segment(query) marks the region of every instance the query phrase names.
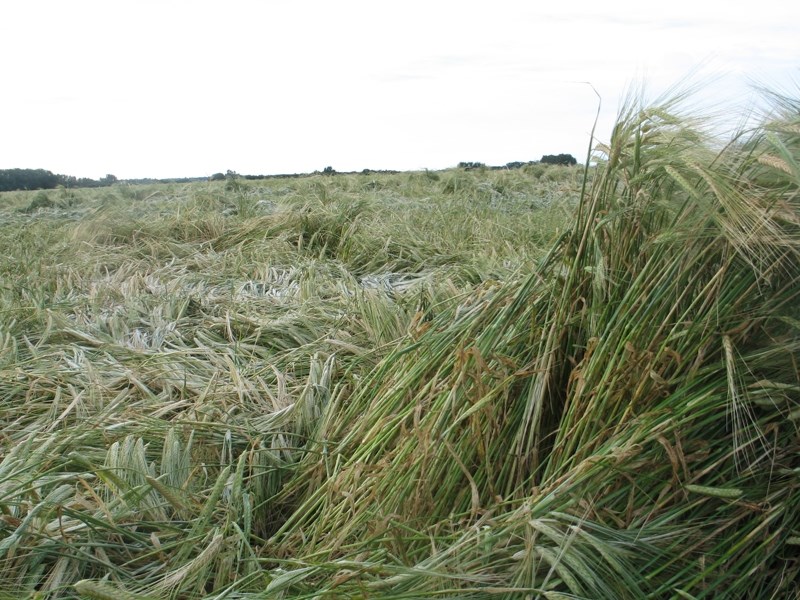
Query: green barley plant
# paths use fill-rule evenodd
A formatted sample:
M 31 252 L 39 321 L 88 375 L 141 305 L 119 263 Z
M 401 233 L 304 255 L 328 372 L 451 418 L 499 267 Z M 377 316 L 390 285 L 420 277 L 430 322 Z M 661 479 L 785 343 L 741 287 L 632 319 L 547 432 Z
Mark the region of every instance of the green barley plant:
M 407 570 L 410 588 L 390 587 L 411 597 L 480 594 L 607 598 L 740 596 L 765 597 L 795 593 L 796 560 L 789 558 L 797 526 L 797 390 L 798 222 L 797 218 L 797 105 L 789 103 L 779 118 L 720 152 L 687 117 L 677 116 L 670 104 L 649 108 L 632 105 L 623 113 L 609 145 L 600 148 L 598 172 L 578 208 L 575 227 L 561 238 L 528 278 L 481 290 L 436 319 L 422 336 L 385 358 L 318 436 L 329 447 L 336 440 L 336 474 L 310 455 L 285 493 L 306 499 L 272 539 L 285 557 L 297 557 L 297 546 L 318 560 L 336 561 L 355 556 Z M 470 563 L 463 545 L 480 548 L 487 567 L 472 566 L 457 584 L 451 576 Z M 372 571 L 348 578 L 350 594 L 374 578 Z M 442 560 L 442 568 L 429 569 L 432 560 Z M 317 572 L 309 589 L 321 585 Z
M 800 484 L 798 459 L 800 307 L 800 102 L 772 94 L 772 109 L 760 125 L 723 144 L 707 134 L 706 120 L 682 113 L 678 100 L 626 104 L 610 139 L 595 149 L 591 167 L 314 176 L 294 179 L 129 186 L 77 191 L 30 211 L 36 192 L 3 193 L 0 202 L 0 596 L 19 598 L 734 598 L 783 598 L 799 594 Z

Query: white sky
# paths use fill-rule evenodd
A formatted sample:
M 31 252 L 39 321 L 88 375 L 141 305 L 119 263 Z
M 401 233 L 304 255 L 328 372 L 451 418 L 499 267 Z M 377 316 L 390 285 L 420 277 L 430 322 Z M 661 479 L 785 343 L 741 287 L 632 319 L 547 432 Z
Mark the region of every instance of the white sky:
M 800 3 L 788 0 L 652 2 L 648 0 L 486 1 L 228 0 L 224 2 L 157 0 L 2 0 L 0 7 L 0 115 L 0 168 L 43 168 L 59 173 L 97 178 L 111 172 L 120 178 L 202 176 L 229 169 L 245 174 L 308 172 L 330 165 L 339 170 L 444 168 L 465 160 L 496 164 L 539 159 L 542 154 L 568 152 L 583 162 L 598 101 L 587 80 L 603 95 L 603 113 L 597 135 L 606 140 L 621 99 L 630 83 L 644 80 L 654 96 L 697 70 L 696 80 L 715 79 L 704 88 L 701 99 L 726 104 L 749 104 L 753 81 L 797 93 L 800 74 Z

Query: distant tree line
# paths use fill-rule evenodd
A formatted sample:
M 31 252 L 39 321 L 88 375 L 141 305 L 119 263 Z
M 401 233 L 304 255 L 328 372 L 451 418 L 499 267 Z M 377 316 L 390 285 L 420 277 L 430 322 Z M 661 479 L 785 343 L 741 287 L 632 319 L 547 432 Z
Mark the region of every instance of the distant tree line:
M 55 174 L 50 171 L 42 169 L 2 169 L 0 173 L 0 191 L 27 190 L 40 190 L 53 189 L 60 186 L 67 188 L 96 187 L 110 186 L 118 181 L 114 175 L 109 174 L 98 180 L 87 178 L 77 178 L 73 176 Z
M 18 190 L 43 190 L 52 189 L 62 186 L 66 188 L 94 188 L 112 185 L 118 181 L 116 176 L 109 174 L 97 180 L 53 173 L 43 169 L 1 169 L 0 174 L 0 192 Z M 338 174 L 347 175 L 360 173 L 364 175 L 379 174 L 395 174 L 399 171 L 364 169 L 359 172 L 340 172 L 328 166 L 311 174 L 240 175 L 234 171 L 216 173 L 208 177 L 195 177 L 164 179 L 152 179 L 148 178 L 127 180 L 127 183 L 187 183 L 206 180 L 215 181 L 232 181 L 240 178 L 249 180 L 304 177 L 319 174 L 332 176 Z M 481 162 L 459 162 L 458 168 L 466 170 L 480 169 L 499 170 L 513 170 L 536 164 L 550 164 L 571 166 L 578 163 L 571 154 L 559 154 L 557 155 L 543 155 L 540 161 L 510 162 L 503 166 L 488 166 Z
M 502 166 L 488 166 L 484 163 L 480 162 L 464 161 L 458 163 L 457 168 L 467 170 L 483 169 L 496 170 L 513 170 L 520 169 L 526 166 L 538 164 L 546 164 L 556 165 L 573 166 L 577 164 L 577 160 L 570 154 L 559 154 L 557 155 L 543 155 L 540 161 L 530 161 L 524 162 L 518 161 L 510 162 Z
M 225 173 L 219 172 L 212 175 L 207 178 L 208 181 L 228 181 L 240 179 L 251 180 L 280 179 L 303 178 L 318 175 L 324 175 L 328 176 L 339 175 L 365 175 L 388 174 L 397 174 L 401 172 L 397 170 L 379 169 L 378 170 L 366 168 L 359 171 L 337 171 L 331 166 L 326 166 L 324 169 L 315 171 L 311 173 L 292 173 L 270 174 L 266 175 L 262 174 L 240 174 L 234 171 L 229 170 Z M 202 180 L 197 178 L 192 180 L 197 181 Z

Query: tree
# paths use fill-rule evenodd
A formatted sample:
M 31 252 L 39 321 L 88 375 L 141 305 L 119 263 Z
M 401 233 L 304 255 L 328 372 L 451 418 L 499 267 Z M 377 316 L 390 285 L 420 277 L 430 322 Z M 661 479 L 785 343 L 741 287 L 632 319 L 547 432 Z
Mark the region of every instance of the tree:
M 60 183 L 59 176 L 54 174 L 50 171 L 42 169 L 7 169 L 5 170 L 0 170 L 0 191 L 23 190 L 48 189 L 53 189 Z
M 558 165 L 573 166 L 577 164 L 577 160 L 570 154 L 560 154 L 556 155 L 543 155 L 540 162 L 543 164 L 551 164 Z

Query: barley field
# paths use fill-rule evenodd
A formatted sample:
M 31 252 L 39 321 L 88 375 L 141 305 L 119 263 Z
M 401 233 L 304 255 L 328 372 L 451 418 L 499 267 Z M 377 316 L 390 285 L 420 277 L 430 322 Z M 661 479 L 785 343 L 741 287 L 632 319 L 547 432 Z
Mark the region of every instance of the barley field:
M 708 121 L 683 112 L 678 102 L 626 105 L 609 142 L 594 150 L 591 168 L 532 165 L 513 171 L 484 169 L 145 185 L 0 194 L 0 586 L 1 598 L 227 599 L 244 598 L 483 598 L 604 599 L 797 598 L 800 563 L 800 101 L 775 94 L 761 124 L 723 144 L 709 135 Z

